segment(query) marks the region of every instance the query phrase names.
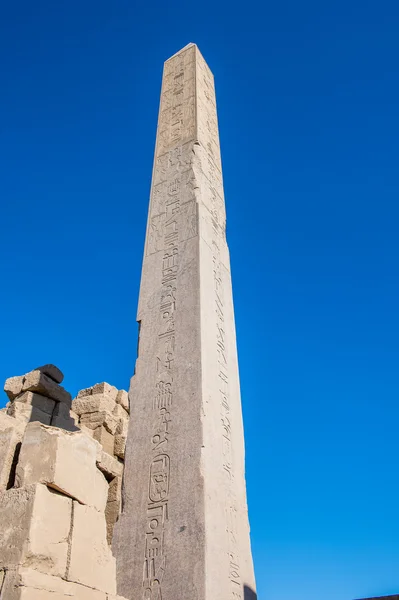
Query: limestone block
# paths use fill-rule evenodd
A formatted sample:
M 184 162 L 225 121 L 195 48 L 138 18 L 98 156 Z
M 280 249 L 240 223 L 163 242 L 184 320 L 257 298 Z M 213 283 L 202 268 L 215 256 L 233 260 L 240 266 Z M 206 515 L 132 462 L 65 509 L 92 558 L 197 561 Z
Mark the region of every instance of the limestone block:
M 25 423 L 21 422 L 2 412 L 0 412 L 0 491 L 5 490 L 9 483 L 14 483 L 11 480 L 16 467 L 16 459 L 18 458 L 19 448 L 25 429 Z
M 92 389 L 92 394 L 103 394 L 116 401 L 117 396 L 118 392 L 117 388 L 105 382 L 95 384 Z
M 13 474 L 15 471 L 17 458 L 22 436 L 13 426 L 5 430 L 0 430 L 0 491 L 4 490 L 8 487 L 13 485 Z
M 88 437 L 94 438 L 94 433 L 95 429 L 92 429 L 80 423 L 79 425 L 80 429 L 84 434 L 90 436 Z
M 32 515 L 29 540 L 26 555 L 26 561 L 32 567 L 49 574 L 60 576 L 64 576 L 66 571 L 68 550 L 68 545 L 67 541 L 71 526 L 72 500 L 39 484 L 36 488 L 35 500 Z
M 105 452 L 113 456 L 114 454 L 114 436 L 108 432 L 106 428 L 102 425 L 96 428 L 93 433 L 93 438 L 99 442 Z
M 111 502 L 116 501 L 120 503 L 121 502 L 122 492 L 122 477 L 118 476 L 111 480 L 109 484 L 108 502 Z
M 46 425 L 50 425 L 51 419 L 51 415 L 45 412 L 34 406 L 21 402 L 15 401 L 10 404 L 7 410 L 7 414 L 13 417 L 19 421 L 27 423 L 32 422 L 38 422 L 42 423 Z
M 100 470 L 104 473 L 106 477 L 114 477 L 122 475 L 123 471 L 123 464 L 118 461 L 118 459 L 104 451 L 101 451 L 100 455 L 97 458 L 97 465 Z
M 74 419 L 70 417 L 67 418 L 69 419 L 64 419 L 61 417 L 54 417 L 51 421 L 51 426 L 55 427 L 71 432 L 79 431 L 80 429 L 75 423 Z
M 44 574 L 30 568 L 23 567 L 19 569 L 18 578 L 19 590 L 21 590 L 21 595 L 15 597 L 15 600 L 64 600 L 71 598 L 78 600 L 107 600 L 107 596 L 104 592 L 64 580 L 60 578 Z M 14 600 L 14 597 L 9 599 L 8 597 L 4 600 Z M 33 595 L 37 592 L 40 595 Z
M 120 435 L 127 436 L 129 423 L 129 420 L 124 419 L 120 419 L 117 426 L 116 431 L 116 435 Z
M 118 421 L 112 414 L 108 412 L 102 411 L 103 412 L 90 413 L 86 413 L 81 415 L 80 422 L 81 423 L 92 429 L 95 429 L 102 424 L 113 435 L 114 435 L 118 426 Z
M 70 418 L 71 414 L 70 416 L 71 411 L 69 407 L 65 404 L 60 402 L 56 402 L 58 403 L 55 403 L 55 407 L 53 413 L 52 412 L 53 417 L 58 417 L 66 419 Z
M 125 451 L 127 436 L 125 435 L 116 435 L 114 441 L 114 454 L 118 457 L 122 459 L 124 459 L 125 455 Z
M 118 392 L 117 388 L 105 382 L 103 382 L 94 385 L 94 386 L 80 390 L 77 397 L 78 398 L 86 397 L 94 394 L 100 394 L 105 395 L 116 401 L 117 396 Z
M 34 407 L 50 415 L 52 415 L 56 405 L 55 401 L 47 397 L 37 393 L 31 392 L 24 392 L 16 398 L 15 402 L 23 403 Z
M 68 580 L 80 583 L 111 594 L 116 594 L 116 569 L 115 560 L 108 545 L 106 538 L 106 523 L 104 514 L 98 512 L 92 508 L 74 502 L 74 514 Z
M 18 597 L 17 595 L 18 600 L 65 600 L 65 595 L 62 593 L 58 593 L 50 591 L 34 588 L 28 588 L 24 586 L 17 589 Z
M 118 519 L 120 514 L 120 504 L 114 501 L 107 503 L 105 510 L 106 527 L 106 531 L 107 543 L 111 546 L 112 542 L 114 526 Z
M 27 374 L 25 377 L 23 385 L 23 391 L 30 391 L 37 392 L 59 402 L 65 402 L 70 408 L 72 399 L 70 394 L 61 386 L 56 383 L 49 377 L 37 369 Z
M 114 526 L 118 519 L 121 511 L 121 499 L 122 477 L 116 477 L 109 483 L 109 489 L 108 500 L 105 511 L 105 515 L 107 528 L 107 540 L 110 546 L 112 542 L 113 532 Z
M 71 412 L 66 404 L 57 401 L 54 411 L 52 415 L 51 424 L 52 426 L 61 428 L 71 432 L 80 430 L 76 424 L 75 419 L 71 416 Z
M 119 390 L 116 398 L 116 402 L 122 406 L 128 413 L 129 411 L 129 403 L 128 392 L 124 390 Z
M 7 414 L 8 413 L 4 411 L 0 411 L 0 431 L 4 431 L 10 428 L 14 428 L 19 430 L 21 432 L 21 436 L 22 436 L 25 429 L 25 424 L 21 423 L 11 416 Z M 7 403 L 10 404 L 11 406 L 11 403 Z
M 18 376 L 9 378 L 5 381 L 4 390 L 11 401 L 15 399 L 22 391 L 23 386 L 24 376 Z
M 67 594 L 69 583 L 58 577 L 43 573 L 29 567 L 21 567 L 19 570 L 19 585 L 24 587 L 62 594 Z
M 87 396 L 91 395 L 92 391 L 92 389 L 90 386 L 89 388 L 85 388 L 79 391 L 76 398 L 86 397 Z
M 77 426 L 79 423 L 79 415 L 72 410 L 70 410 L 70 416 L 74 421 Z
M 3 569 L 0 579 L 0 600 L 20 600 L 20 592 L 18 586 L 17 588 L 19 582 L 18 569 L 17 567 L 11 569 L 7 568 Z
M 47 364 L 37 368 L 36 370 L 40 371 L 49 377 L 54 381 L 59 384 L 63 382 L 64 376 L 60 369 L 58 369 L 55 365 L 51 364 Z
M 114 416 L 119 420 L 127 421 L 128 423 L 129 418 L 129 414 L 120 404 L 116 404 L 116 405 L 113 411 Z
M 114 399 L 109 396 L 100 393 L 92 395 L 81 398 L 77 398 L 73 400 L 72 407 L 74 411 L 79 415 L 90 413 L 100 412 L 104 411 L 107 412 L 112 413 L 117 405 Z
M 16 485 L 20 487 L 39 482 L 44 483 L 55 489 L 60 491 L 84 504 L 95 508 L 100 511 L 104 510 L 106 503 L 108 491 L 108 485 L 104 477 L 96 467 L 97 443 L 79 431 L 71 433 L 58 428 L 47 427 L 38 423 L 29 423 L 26 428 L 16 472 Z
M 48 489 L 45 485 L 37 484 L 18 489 L 14 488 L 0 494 L 0 554 L 2 566 L 11 567 L 20 564 L 28 565 L 42 572 L 59 576 L 64 576 L 67 568 L 68 544 L 67 540 L 71 525 L 72 500 Z

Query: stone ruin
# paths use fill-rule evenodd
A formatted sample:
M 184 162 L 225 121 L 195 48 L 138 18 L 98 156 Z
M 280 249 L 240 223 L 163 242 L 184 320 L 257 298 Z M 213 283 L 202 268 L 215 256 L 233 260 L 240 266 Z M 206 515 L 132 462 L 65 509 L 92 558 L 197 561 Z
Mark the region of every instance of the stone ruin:
M 127 440 L 129 413 L 128 394 L 105 383 L 83 390 L 73 399 L 61 386 L 63 374 L 51 364 L 5 382 L 10 404 L 0 414 L 0 600 L 59 600 L 72 597 L 84 600 L 115 600 L 117 591 L 129 600 L 257 600 L 246 498 L 244 440 L 229 253 L 226 237 L 226 215 L 213 74 L 195 44 L 189 44 L 165 62 L 137 319 L 139 323 L 138 354 L 130 391 L 132 417 Z M 124 494 L 121 508 L 122 473 Z
M 10 401 L 0 412 L 0 600 L 60 600 L 66 598 L 81 600 L 125 600 L 116 592 L 116 564 L 111 549 L 113 529 L 121 511 L 121 497 L 124 456 L 129 416 L 128 393 L 103 382 L 80 391 L 75 399 L 61 386 L 63 375 L 55 365 L 44 365 L 24 375 L 7 379 L 4 388 Z

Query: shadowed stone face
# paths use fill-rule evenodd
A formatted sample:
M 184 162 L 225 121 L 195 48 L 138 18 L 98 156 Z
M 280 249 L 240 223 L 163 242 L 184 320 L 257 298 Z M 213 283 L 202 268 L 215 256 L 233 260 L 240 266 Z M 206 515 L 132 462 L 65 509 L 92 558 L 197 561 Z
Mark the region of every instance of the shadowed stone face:
M 113 548 L 117 561 L 118 593 L 132 600 L 256 600 L 255 586 L 249 537 L 244 474 L 244 448 L 229 257 L 225 234 L 225 210 L 213 76 L 196 46 L 191 44 L 165 62 L 138 312 L 140 327 L 139 351 L 130 392 L 131 418 L 125 452 L 124 510 L 115 528 Z

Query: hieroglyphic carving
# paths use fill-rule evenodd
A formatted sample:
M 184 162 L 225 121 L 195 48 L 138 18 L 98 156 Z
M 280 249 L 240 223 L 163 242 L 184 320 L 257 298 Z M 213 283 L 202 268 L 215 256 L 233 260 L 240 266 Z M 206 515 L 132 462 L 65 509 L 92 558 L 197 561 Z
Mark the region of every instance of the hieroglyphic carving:
M 227 549 L 229 569 L 228 575 L 230 584 L 231 597 L 238 600 L 242 598 L 242 586 L 240 572 L 237 532 L 237 504 L 235 495 L 232 456 L 232 446 L 231 433 L 232 419 L 229 394 L 228 359 L 225 335 L 225 327 L 224 306 L 222 269 L 220 257 L 220 246 L 221 240 L 218 240 L 220 228 L 214 230 L 215 237 L 212 246 L 214 292 L 214 304 L 216 316 L 216 348 L 218 368 L 219 394 L 221 427 L 222 443 L 222 464 L 226 503 L 225 507 L 226 529 L 228 540 Z
M 182 225 L 180 237 L 180 240 L 186 240 L 196 236 L 198 232 L 198 208 L 197 203 L 194 199 L 184 203 L 181 207 L 182 221 Z
M 206 205 L 211 214 L 213 276 L 214 288 L 213 292 L 216 323 L 214 342 L 217 360 L 219 405 L 220 409 L 222 469 L 225 492 L 225 518 L 227 541 L 228 576 L 231 600 L 241 600 L 243 595 L 240 568 L 237 517 L 237 501 L 235 491 L 232 444 L 232 415 L 229 390 L 228 349 L 226 338 L 225 305 L 224 295 L 225 283 L 222 271 L 221 248 L 225 241 L 225 216 L 222 178 L 216 110 L 216 105 L 212 75 L 201 56 L 198 62 L 197 82 L 198 98 L 198 134 L 202 149 L 198 152 L 200 167 L 205 179 L 202 186 L 207 189 L 203 194 L 206 199 Z
M 225 214 L 215 94 L 212 75 L 203 59 L 191 48 L 168 61 L 165 65 L 147 236 L 146 255 L 159 252 L 160 273 L 159 324 L 157 335 L 156 367 L 151 410 L 154 419 L 151 432 L 151 456 L 146 513 L 143 576 L 143 600 L 162 600 L 162 583 L 167 571 L 164 537 L 168 523 L 171 483 L 170 477 L 173 423 L 177 408 L 175 384 L 176 313 L 179 294 L 177 283 L 182 249 L 186 241 L 198 235 L 198 195 L 209 212 L 207 218 L 212 230 L 213 291 L 216 326 L 214 334 L 214 347 L 218 370 L 218 404 L 220 412 L 221 469 L 225 491 L 225 514 L 227 574 L 231 600 L 242 600 L 242 583 L 238 549 L 237 502 L 235 491 L 232 444 L 232 413 L 230 404 L 228 358 L 223 290 L 222 246 L 225 242 Z
M 193 51 L 188 50 L 166 62 L 165 66 L 161 96 L 161 105 L 157 139 L 157 156 L 161 155 L 173 147 L 183 144 L 187 141 L 193 139 L 195 131 L 195 55 Z
M 170 432 L 173 425 L 175 352 L 177 279 L 179 267 L 179 243 L 197 234 L 197 206 L 192 184 L 193 174 L 191 166 L 195 119 L 195 73 L 194 52 L 182 52 L 165 64 L 160 113 L 147 238 L 146 255 L 161 251 L 160 268 L 159 326 L 157 336 L 157 347 L 154 392 L 152 403 L 152 412 L 155 418 L 151 435 L 151 462 L 149 466 L 149 483 L 147 503 L 143 574 L 143 600 L 162 600 L 162 583 L 166 568 L 166 559 L 164 543 L 165 530 L 167 526 L 170 496 Z M 186 139 L 191 137 L 191 143 L 184 145 Z
M 151 254 L 159 251 L 162 247 L 163 229 L 163 225 L 164 215 L 158 214 L 150 217 L 148 231 L 147 254 Z

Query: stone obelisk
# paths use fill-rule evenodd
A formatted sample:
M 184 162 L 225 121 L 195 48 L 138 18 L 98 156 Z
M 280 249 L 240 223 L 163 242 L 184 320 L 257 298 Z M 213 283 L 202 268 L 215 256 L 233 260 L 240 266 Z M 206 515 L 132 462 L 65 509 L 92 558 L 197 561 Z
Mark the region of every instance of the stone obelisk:
M 244 472 L 244 443 L 229 257 L 225 234 L 225 209 L 213 75 L 195 44 L 190 44 L 165 62 L 138 311 L 140 326 L 138 356 L 130 391 L 131 417 L 126 450 L 123 511 L 115 529 L 113 549 L 117 559 L 118 593 L 132 600 L 245 600 L 255 598 L 255 584 L 250 545 Z

